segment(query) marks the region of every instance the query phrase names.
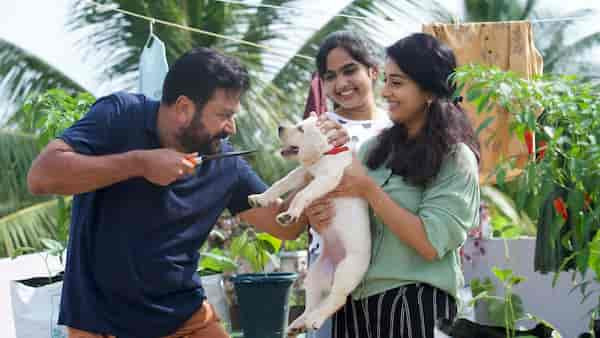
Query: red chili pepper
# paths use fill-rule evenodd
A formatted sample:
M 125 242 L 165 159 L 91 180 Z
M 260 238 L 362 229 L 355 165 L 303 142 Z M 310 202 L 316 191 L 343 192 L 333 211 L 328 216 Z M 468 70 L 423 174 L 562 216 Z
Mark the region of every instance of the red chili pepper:
M 533 139 L 534 141 L 534 135 L 532 131 L 528 130 L 524 133 L 525 144 L 526 142 L 528 153 L 529 155 L 533 154 L 534 146 Z
M 562 218 L 566 221 L 568 220 L 568 217 L 567 208 L 563 199 L 560 197 L 558 198 L 554 199 L 553 204 L 556 211 L 560 214 Z
M 584 201 L 586 209 L 589 210 L 591 209 L 591 205 L 592 201 L 591 197 L 588 193 L 584 193 Z
M 539 144 L 537 155 L 537 159 L 540 160 L 544 159 L 546 148 L 547 143 L 544 141 L 540 141 Z

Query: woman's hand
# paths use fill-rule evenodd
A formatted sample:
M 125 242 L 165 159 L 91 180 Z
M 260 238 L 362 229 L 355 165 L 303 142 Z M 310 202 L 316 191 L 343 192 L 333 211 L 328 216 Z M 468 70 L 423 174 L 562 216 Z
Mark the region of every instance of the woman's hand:
M 372 186 L 374 182 L 367 173 L 367 170 L 354 153 L 353 156 L 353 161 L 351 165 L 345 169 L 344 175 L 339 185 L 331 192 L 326 196 L 331 198 L 336 197 L 357 197 L 364 198 L 366 197 L 366 193 Z
M 316 200 L 310 205 L 306 208 L 305 213 L 308 218 L 310 224 L 314 228 L 320 233 L 327 227 L 330 225 L 334 214 L 334 210 L 332 202 L 328 196 Z

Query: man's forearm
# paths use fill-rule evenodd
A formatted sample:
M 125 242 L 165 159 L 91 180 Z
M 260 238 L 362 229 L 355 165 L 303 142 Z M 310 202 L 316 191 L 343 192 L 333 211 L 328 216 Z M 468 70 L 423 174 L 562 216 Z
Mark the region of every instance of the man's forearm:
M 32 194 L 49 194 L 72 195 L 96 190 L 139 175 L 140 171 L 136 151 L 120 154 L 101 156 L 91 156 L 79 154 L 69 150 L 58 144 L 44 150 L 31 166 L 28 176 L 28 185 Z

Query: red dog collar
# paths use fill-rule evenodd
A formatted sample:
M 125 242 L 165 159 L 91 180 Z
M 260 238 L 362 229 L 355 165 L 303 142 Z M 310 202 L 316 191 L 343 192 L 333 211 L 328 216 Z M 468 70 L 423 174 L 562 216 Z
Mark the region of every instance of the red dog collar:
M 350 150 L 348 146 L 339 146 L 335 147 L 329 151 L 323 154 L 326 155 L 334 155 L 343 152 L 348 151 Z

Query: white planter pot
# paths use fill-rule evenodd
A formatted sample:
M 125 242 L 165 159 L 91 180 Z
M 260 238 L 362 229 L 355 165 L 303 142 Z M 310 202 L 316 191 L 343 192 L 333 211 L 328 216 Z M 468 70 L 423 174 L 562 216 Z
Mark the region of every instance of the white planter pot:
M 227 300 L 223 286 L 223 279 L 221 274 L 215 274 L 213 275 L 201 276 L 201 281 L 207 297 L 209 303 L 213 305 L 219 317 L 225 322 L 229 323 L 230 319 Z

